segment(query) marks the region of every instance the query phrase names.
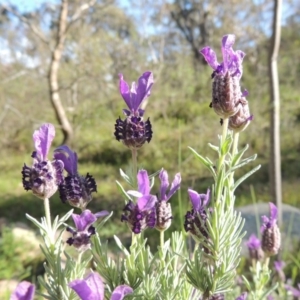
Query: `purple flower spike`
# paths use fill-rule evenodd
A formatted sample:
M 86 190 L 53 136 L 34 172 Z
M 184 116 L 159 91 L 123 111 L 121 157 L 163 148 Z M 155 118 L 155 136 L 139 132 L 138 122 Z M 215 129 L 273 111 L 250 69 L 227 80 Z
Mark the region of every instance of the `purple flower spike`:
M 21 281 L 17 286 L 15 290 L 12 294 L 10 298 L 10 300 L 32 300 L 34 297 L 35 289 L 35 285 L 31 284 L 32 283 L 25 281 Z
M 247 248 L 248 246 L 249 254 L 250 258 L 257 261 L 263 258 L 263 252 L 261 248 L 261 243 L 259 239 L 257 238 L 255 234 L 252 234 L 249 238 L 247 242 L 246 241 Z
M 249 249 L 258 250 L 260 248 L 261 244 L 260 240 L 257 238 L 255 234 L 252 234 L 249 238 L 249 239 L 246 243 L 246 244 Z
M 159 175 L 159 177 L 161 182 L 159 200 L 162 201 L 168 201 L 175 193 L 180 187 L 181 180 L 181 176 L 180 173 L 177 173 L 171 185 L 171 187 L 168 194 L 166 193 L 167 189 L 169 186 L 168 175 L 167 171 L 166 171 L 162 169 Z
M 300 297 L 300 284 L 298 284 L 298 289 L 295 288 L 291 286 L 287 285 L 285 285 L 286 290 L 291 292 L 294 297 Z
M 140 108 L 142 103 L 150 94 L 151 88 L 153 84 L 153 74 L 150 72 L 146 72 L 139 78 L 137 86 L 134 81 L 130 89 L 128 84 L 123 78 L 122 74 L 119 75 L 120 79 L 119 88 L 121 94 L 127 105 L 129 109 L 124 109 L 123 112 L 127 118 L 125 120 L 117 119 L 115 126 L 115 131 L 114 135 L 118 141 L 122 141 L 125 145 L 131 149 L 137 149 L 141 147 L 147 140 L 148 144 L 152 138 L 152 128 L 149 118 L 145 123 L 143 120 L 144 110 Z
M 277 208 L 273 203 L 269 203 L 270 209 L 270 215 L 269 219 L 267 216 L 262 216 L 262 219 L 263 223 L 261 227 L 262 237 L 262 248 L 266 255 L 269 256 L 275 255 L 278 253 L 281 243 L 281 237 L 279 229 L 277 225 Z
M 91 225 L 96 222 L 97 218 L 105 216 L 109 214 L 109 212 L 105 211 L 99 212 L 95 214 L 93 214 L 90 210 L 86 210 L 81 213 L 81 215 L 73 214 L 72 215 L 73 220 L 76 228 L 76 230 L 72 229 L 71 227 L 67 227 L 67 231 L 71 232 L 72 233 L 72 237 L 71 237 L 66 241 L 70 246 L 73 245 L 78 251 L 83 252 L 90 248 L 91 247 L 90 236 L 94 234 L 95 234 L 95 229 L 96 228 Z
M 33 194 L 39 198 L 43 199 L 49 198 L 57 191 L 58 187 L 63 181 L 63 161 L 56 159 L 51 162 L 47 158 L 51 144 L 55 135 L 55 130 L 53 124 L 45 124 L 40 127 L 40 129 L 35 131 L 33 135 L 33 138 L 35 146 L 35 150 L 32 154 L 33 162 L 32 167 L 28 167 L 25 163 L 22 172 L 22 178 L 23 186 L 26 191 L 32 190 Z
M 278 272 L 282 271 L 285 266 L 286 265 L 284 261 L 274 261 L 274 266 L 276 271 Z
M 172 212 L 170 203 L 167 202 L 175 193 L 180 187 L 181 180 L 181 176 L 180 173 L 177 173 L 171 185 L 169 192 L 167 194 L 167 190 L 169 186 L 168 174 L 166 170 L 162 169 L 159 175 L 159 178 L 161 182 L 160 188 L 160 192 L 158 196 L 158 201 L 156 205 L 156 212 L 157 220 L 155 228 L 160 231 L 164 231 L 168 229 L 170 227 L 172 218 Z
M 105 299 L 104 296 L 104 285 L 101 278 L 98 273 L 90 273 L 85 279 L 81 279 L 75 280 L 69 283 L 69 287 L 73 289 L 82 300 L 101 300 Z
M 247 298 L 247 294 L 248 296 L 247 292 L 245 292 L 243 293 L 234 300 L 246 300 Z
M 64 145 L 55 149 L 54 155 L 56 159 L 63 161 L 65 170 L 69 173 L 65 178 L 63 183 L 59 185 L 59 189 L 60 197 L 63 203 L 67 202 L 72 206 L 81 208 L 81 210 L 84 210 L 89 202 L 92 200 L 92 192 L 97 192 L 97 186 L 95 181 L 93 177 L 89 173 L 84 177 L 79 175 L 77 171 L 77 154 L 69 149 L 69 146 Z
M 208 237 L 206 222 L 207 218 L 208 218 L 207 213 L 208 209 L 207 207 L 209 203 L 210 199 L 210 190 L 208 189 L 206 194 L 200 194 L 195 191 L 191 189 L 188 189 L 189 198 L 192 204 L 192 210 L 187 212 L 185 216 L 185 220 L 184 227 L 186 231 L 191 233 L 193 238 L 200 243 L 204 238 L 207 239 Z
M 150 194 L 150 181 L 146 170 L 140 170 L 137 175 L 138 187 L 138 191 L 128 191 L 128 194 L 138 198 L 136 205 L 131 201 L 128 202 L 123 210 L 123 214 L 120 220 L 127 222 L 130 228 L 135 234 L 139 234 L 142 231 L 148 227 L 153 228 L 156 223 L 156 217 L 155 206 L 157 201 L 157 197 Z
M 223 62 L 218 63 L 216 53 L 209 47 L 204 47 L 200 52 L 204 57 L 207 62 L 212 68 L 214 70 L 212 74 L 213 81 L 212 94 L 212 101 L 210 105 L 219 116 L 226 118 L 233 116 L 241 109 L 245 111 L 239 121 L 232 121 L 232 127 L 239 128 L 240 131 L 246 128 L 244 121 L 250 116 L 249 111 L 246 106 L 247 102 L 246 98 L 246 92 L 242 93 L 240 87 L 240 81 L 242 74 L 242 64 L 245 53 L 239 50 L 234 51 L 232 47 L 235 41 L 235 36 L 231 34 L 223 36 L 221 47 L 222 50 Z M 241 124 L 241 118 L 243 119 L 243 127 Z
M 77 294 L 81 300 L 105 300 L 105 294 L 104 285 L 102 280 L 98 273 L 91 273 L 84 279 L 75 280 L 69 283 L 69 287 L 73 289 Z M 127 295 L 133 293 L 133 289 L 126 285 L 122 285 L 117 287 L 113 292 L 110 299 L 113 300 L 121 300 Z

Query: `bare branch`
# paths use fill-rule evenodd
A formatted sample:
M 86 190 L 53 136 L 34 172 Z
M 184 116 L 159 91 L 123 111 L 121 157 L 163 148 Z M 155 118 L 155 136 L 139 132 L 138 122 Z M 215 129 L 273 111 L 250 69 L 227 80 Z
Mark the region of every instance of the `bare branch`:
M 276 204 L 278 209 L 278 220 L 279 226 L 282 225 L 282 189 L 281 166 L 280 136 L 280 99 L 279 80 L 277 64 L 281 35 L 281 22 L 282 4 L 282 0 L 274 0 L 273 24 L 272 29 L 272 35 L 270 43 L 269 56 L 269 65 L 270 87 L 270 104 L 271 108 L 270 115 L 271 119 L 270 126 L 270 165 L 270 182 L 272 198 Z
M 9 6 L 5 5 L 2 5 L 2 7 L 11 13 L 16 17 L 23 23 L 27 25 L 36 36 L 44 43 L 45 43 L 48 47 L 50 43 L 49 42 L 45 37 L 41 31 L 31 22 L 25 17 L 20 14 L 15 10 Z
M 76 22 L 82 15 L 84 11 L 85 11 L 96 4 L 96 0 L 92 0 L 87 3 L 81 5 L 76 11 L 71 18 L 69 22 L 68 28 L 71 25 L 69 24 Z

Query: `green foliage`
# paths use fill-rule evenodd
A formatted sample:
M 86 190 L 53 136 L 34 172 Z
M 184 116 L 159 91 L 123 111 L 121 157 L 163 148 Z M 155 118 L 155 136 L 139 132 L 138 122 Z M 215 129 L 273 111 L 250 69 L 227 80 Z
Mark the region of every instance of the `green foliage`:
M 14 236 L 11 228 L 6 227 L 2 229 L 0 240 L 0 279 L 4 279 L 13 278 L 20 279 L 28 277 L 31 271 L 29 266 L 26 267 L 23 263 L 20 254 L 16 253 L 16 249 L 19 248 L 20 241 L 17 241 Z

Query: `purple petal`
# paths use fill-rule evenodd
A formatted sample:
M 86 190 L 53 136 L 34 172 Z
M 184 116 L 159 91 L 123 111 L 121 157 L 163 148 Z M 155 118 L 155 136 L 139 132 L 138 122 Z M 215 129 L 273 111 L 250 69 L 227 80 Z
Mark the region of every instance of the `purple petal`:
M 137 111 L 143 100 L 149 96 L 150 95 L 150 91 L 154 81 L 153 78 L 153 73 L 148 71 L 144 73 L 141 76 L 138 81 L 138 85 L 136 91 L 136 97 L 132 103 L 135 112 L 136 111 Z
M 86 210 L 82 212 L 81 215 L 73 214 L 72 215 L 73 220 L 78 231 L 84 231 L 88 229 L 97 219 L 97 218 L 90 210 Z
M 217 60 L 216 53 L 211 48 L 207 46 L 208 47 L 204 47 L 200 52 L 204 57 L 207 63 L 215 70 L 218 68 L 219 64 Z
M 64 164 L 64 167 L 67 172 L 71 175 L 73 175 L 77 174 L 77 161 L 78 163 L 77 155 L 76 153 L 70 150 L 68 146 L 64 145 L 61 146 L 55 149 L 54 154 L 55 159 L 61 160 Z
M 143 211 L 152 209 L 157 201 L 157 200 L 156 196 L 148 195 L 146 195 L 138 199 L 137 204 L 138 207 L 140 211 Z
M 137 175 L 138 187 L 138 191 L 144 195 L 149 195 L 150 193 L 150 181 L 146 170 L 140 170 Z
M 199 211 L 201 207 L 200 199 L 199 195 L 196 191 L 189 189 L 188 190 L 189 198 L 190 198 L 193 208 L 195 211 Z
M 285 266 L 285 262 L 281 261 L 274 261 L 274 266 L 276 271 L 278 272 L 282 271 L 282 270 Z
M 125 285 L 121 285 L 117 287 L 116 288 L 113 292 L 111 296 L 110 300 L 121 300 L 128 294 L 129 294 L 133 293 L 133 289 L 129 286 Z
M 181 176 L 180 173 L 177 173 L 174 178 L 173 182 L 172 182 L 170 190 L 167 196 L 167 200 L 169 200 L 180 187 L 181 180 Z
M 82 300 L 103 300 L 104 298 L 104 285 L 98 273 L 91 273 L 84 279 L 75 280 L 69 283 L 69 287 L 73 289 L 78 295 L 81 299 Z
M 159 177 L 161 182 L 160 189 L 160 194 L 159 199 L 162 200 L 166 200 L 166 192 L 169 185 L 168 176 L 168 172 L 163 169 L 162 169 L 159 175 Z
M 246 244 L 249 249 L 258 250 L 260 248 L 261 244 L 260 240 L 257 238 L 255 234 L 252 234 L 249 238 L 247 242 L 246 243 Z
M 129 87 L 126 81 L 123 80 L 123 75 L 121 74 L 119 74 L 119 87 L 120 93 L 125 101 L 130 110 L 132 109 L 131 101 L 131 97 Z
M 21 281 L 17 286 L 15 290 L 12 294 L 10 298 L 10 300 L 32 300 L 34 296 L 35 290 L 35 285 L 32 284 L 32 283 L 25 281 Z
M 46 160 L 48 155 L 48 153 L 55 135 L 55 129 L 53 125 L 49 123 L 50 124 L 43 124 L 39 129 L 35 131 L 33 135 L 33 139 L 37 153 L 40 156 L 41 160 Z
M 242 293 L 239 297 L 238 297 L 234 300 L 246 300 L 247 298 L 247 292 Z
M 297 289 L 291 286 L 287 285 L 285 285 L 286 290 L 291 291 L 293 296 L 296 297 L 300 297 L 300 287 L 298 284 L 299 289 Z
M 276 206 L 274 204 L 270 202 L 269 204 L 270 210 L 270 222 L 271 220 L 272 224 L 275 224 L 277 220 L 277 215 L 278 211 Z
M 234 58 L 234 53 L 232 49 L 232 47 L 235 41 L 235 37 L 236 36 L 228 34 L 230 35 L 225 35 L 222 39 L 222 46 L 223 64 L 223 70 L 225 74 L 229 68 L 229 64 L 231 63 L 233 56 Z
M 208 194 L 199 194 L 195 191 L 191 189 L 188 189 L 188 193 L 194 209 L 195 211 L 199 212 L 205 208 L 208 205 L 209 201 L 210 190 L 208 188 L 207 193 Z

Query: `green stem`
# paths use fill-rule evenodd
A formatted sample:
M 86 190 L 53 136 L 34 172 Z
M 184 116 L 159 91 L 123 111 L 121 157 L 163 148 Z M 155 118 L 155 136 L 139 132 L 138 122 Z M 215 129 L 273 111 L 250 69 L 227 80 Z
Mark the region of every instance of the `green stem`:
M 224 142 L 225 142 L 227 135 L 228 128 L 229 118 L 224 118 L 223 121 L 223 128 L 221 140 L 221 142 L 220 144 L 222 148 Z M 223 166 L 225 158 L 225 155 L 222 155 L 222 153 L 219 158 L 218 167 L 218 172 L 220 171 Z M 221 154 L 221 149 L 220 148 L 220 152 Z
M 161 265 L 163 269 L 165 266 L 164 253 L 163 248 L 164 250 L 164 231 L 162 231 L 164 230 L 160 231 L 160 255 Z
M 133 149 L 132 150 L 132 177 L 134 180 L 135 186 L 137 182 L 137 149 L 135 148 Z
M 50 205 L 49 200 L 50 199 L 46 198 L 44 200 L 44 206 L 46 221 L 49 229 L 50 235 L 50 241 L 52 245 L 54 244 L 54 240 L 52 226 L 51 220 Z
M 223 121 L 223 126 L 222 124 L 223 129 L 222 134 L 222 138 L 221 145 L 223 144 L 227 136 L 228 126 L 229 122 L 229 118 L 224 118 Z
M 238 150 L 239 133 L 240 132 L 234 132 L 233 135 L 233 140 L 232 153 L 232 157 L 233 157 L 237 154 Z
M 164 231 L 162 231 L 164 230 L 160 231 L 160 246 L 162 250 L 164 246 Z

